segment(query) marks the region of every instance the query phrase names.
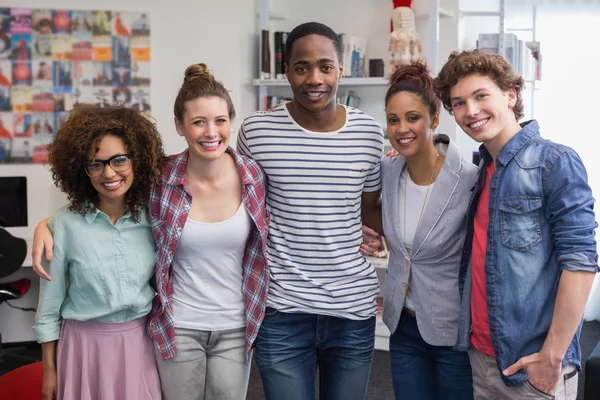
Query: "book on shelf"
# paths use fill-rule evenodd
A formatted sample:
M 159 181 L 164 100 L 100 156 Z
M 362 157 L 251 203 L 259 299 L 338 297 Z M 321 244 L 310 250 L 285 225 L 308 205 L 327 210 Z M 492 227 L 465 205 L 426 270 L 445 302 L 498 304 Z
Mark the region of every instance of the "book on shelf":
M 262 30 L 262 41 L 261 39 L 262 47 L 261 74 L 261 79 L 271 79 L 271 60 L 270 39 L 270 35 L 268 30 Z
M 290 32 L 262 30 L 261 35 L 261 46 L 262 50 L 261 69 L 261 79 L 285 79 L 285 50 L 287 39 Z M 342 33 L 338 35 L 342 49 L 343 72 L 343 77 L 368 77 L 368 73 L 365 60 L 367 39 Z M 273 68 L 270 67 L 273 62 Z M 269 45 L 273 42 L 273 46 Z
M 542 80 L 542 56 L 540 46 L 540 41 L 530 41 L 526 43 L 527 47 L 529 48 L 533 56 L 534 61 L 533 64 L 533 69 L 534 79 L 540 81 Z
M 342 77 L 368 77 L 368 72 L 365 66 L 365 58 L 367 43 L 366 39 L 342 33 L 338 35 L 342 51 L 343 72 Z
M 285 48 L 287 39 L 289 32 L 262 30 L 261 35 L 261 46 L 262 52 L 260 79 L 285 79 Z M 273 46 L 269 45 L 273 42 Z
M 274 72 L 276 79 L 282 79 L 283 77 L 282 70 L 283 60 L 282 37 L 281 33 L 283 33 L 278 31 L 274 33 L 275 53 L 274 52 L 275 67 Z
M 539 42 L 526 42 L 519 39 L 515 33 L 505 33 L 503 37 L 504 43 L 504 53 L 500 54 L 500 47 L 499 45 L 500 33 L 483 33 L 478 35 L 477 48 L 479 49 L 486 50 L 503 56 L 511 65 L 516 73 L 520 75 L 527 81 L 539 80 L 541 76 L 540 71 L 540 64 L 541 56 L 539 48 Z
M 285 61 L 286 51 L 285 51 L 287 39 L 289 32 L 279 32 L 280 36 L 281 44 L 281 53 L 282 61 L 280 65 L 280 69 L 277 72 L 277 78 L 280 79 L 284 79 L 285 77 Z

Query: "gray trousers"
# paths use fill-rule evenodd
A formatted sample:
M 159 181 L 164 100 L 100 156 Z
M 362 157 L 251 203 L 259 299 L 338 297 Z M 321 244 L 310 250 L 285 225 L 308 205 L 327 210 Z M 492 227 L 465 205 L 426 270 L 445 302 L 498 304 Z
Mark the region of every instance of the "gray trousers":
M 496 361 L 495 357 L 491 357 L 484 354 L 472 347 L 469 351 L 469 354 L 473 375 L 474 396 L 475 400 L 527 400 L 531 399 L 540 400 L 550 399 L 563 400 L 576 400 L 577 395 L 578 375 L 575 365 L 570 364 L 563 368 L 553 396 L 542 392 L 537 389 L 528 381 L 516 387 L 508 387 L 503 382 Z
M 163 400 L 245 400 L 250 371 L 250 365 L 245 365 L 245 328 L 222 331 L 202 331 L 179 328 L 175 328 L 175 338 L 177 349 L 176 357 L 163 361 L 155 345 L 155 354 L 162 390 Z

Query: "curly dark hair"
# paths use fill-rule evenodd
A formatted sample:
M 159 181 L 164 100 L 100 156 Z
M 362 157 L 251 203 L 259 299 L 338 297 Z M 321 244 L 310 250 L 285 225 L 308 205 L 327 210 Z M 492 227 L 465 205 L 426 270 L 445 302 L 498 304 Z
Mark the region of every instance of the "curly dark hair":
M 70 210 L 82 215 L 95 211 L 99 201 L 99 197 L 84 169 L 90 152 L 104 136 L 111 135 L 122 139 L 128 152 L 132 154 L 132 166 L 134 173 L 133 184 L 126 194 L 125 203 L 135 222 L 139 222 L 141 213 L 148 201 L 151 185 L 160 183 L 161 169 L 166 159 L 160 135 L 153 123 L 136 111 L 120 106 L 99 107 L 91 104 L 80 104 L 74 108 L 64 125 L 58 131 L 54 140 L 49 147 L 48 161 L 55 185 L 67 194 L 71 203 Z
M 385 97 L 385 106 L 393 95 L 400 92 L 408 92 L 418 96 L 421 100 L 428 108 L 429 113 L 431 117 L 435 116 L 440 111 L 440 101 L 436 96 L 433 86 L 433 79 L 426 64 L 419 61 L 413 62 L 415 63 L 399 66 L 389 79 L 389 87 Z
M 514 88 L 516 91 L 517 99 L 513 109 L 514 114 L 517 121 L 524 117 L 524 109 L 522 93 L 524 88 L 525 83 L 523 78 L 514 72 L 513 68 L 504 57 L 482 50 L 477 49 L 469 51 L 452 52 L 445 64 L 434 81 L 436 94 L 441 99 L 445 109 L 453 115 L 450 92 L 452 87 L 456 85 L 459 79 L 475 74 L 479 74 L 487 76 L 495 82 L 502 91 L 507 91 Z

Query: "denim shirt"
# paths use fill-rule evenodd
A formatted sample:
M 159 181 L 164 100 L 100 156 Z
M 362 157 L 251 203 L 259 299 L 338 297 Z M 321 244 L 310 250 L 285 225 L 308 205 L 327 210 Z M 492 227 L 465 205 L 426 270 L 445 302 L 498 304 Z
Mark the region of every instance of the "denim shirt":
M 503 147 L 496 159 L 496 169 L 490 180 L 489 199 L 489 219 L 485 268 L 488 312 L 492 342 L 500 372 L 523 357 L 540 351 L 550 328 L 562 270 L 598 272 L 596 243 L 594 233 L 597 226 L 593 209 L 594 201 L 583 162 L 573 150 L 540 137 L 538 123 L 534 120 L 522 124 L 522 129 Z M 493 159 L 483 145 L 479 148 L 482 155 L 479 178 L 474 188 L 469 204 L 467 237 L 461 263 L 459 283 L 462 299 L 457 350 L 467 350 L 470 345 L 471 304 L 471 251 L 473 239 L 473 223 L 479 197 L 486 179 L 486 166 Z M 580 338 L 581 323 L 565 354 L 562 365 L 575 364 L 581 370 Z M 501 376 L 507 386 L 516 386 L 528 380 L 526 372 L 522 370 L 509 377 Z

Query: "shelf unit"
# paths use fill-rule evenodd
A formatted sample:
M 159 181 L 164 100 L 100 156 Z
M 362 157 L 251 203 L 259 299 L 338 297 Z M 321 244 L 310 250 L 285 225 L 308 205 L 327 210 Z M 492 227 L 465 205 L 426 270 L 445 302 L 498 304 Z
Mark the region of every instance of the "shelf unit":
M 338 86 L 385 86 L 389 83 L 385 78 L 375 77 L 358 77 L 354 78 L 342 78 Z M 289 82 L 285 79 L 253 79 L 253 86 L 267 86 L 265 87 L 274 86 L 289 86 Z
M 498 44 L 499 54 L 505 54 L 504 33 L 511 32 L 531 32 L 532 40 L 534 42 L 536 41 L 537 21 L 537 7 L 534 3 L 532 7 L 531 19 L 532 17 L 531 27 L 523 28 L 506 28 L 506 0 L 499 0 L 499 11 L 486 11 L 482 12 L 478 11 L 468 12 L 461 12 L 461 16 L 466 17 L 499 17 L 499 39 Z M 528 108 L 529 110 L 531 119 L 534 119 L 535 92 L 541 89 L 541 80 L 525 80 L 526 89 L 530 90 L 530 99 L 531 103 Z
M 424 6 L 419 2 L 412 7 L 415 14 L 415 19 L 418 23 L 426 21 L 428 29 L 426 52 L 424 54 L 427 59 L 428 64 L 432 72 L 436 72 L 438 68 L 439 38 L 439 24 L 440 18 L 446 18 L 455 17 L 454 13 L 444 8 L 440 7 L 440 0 L 429 0 L 428 6 Z M 259 34 L 263 30 L 269 30 L 269 25 L 270 21 L 284 21 L 292 18 L 285 12 L 274 12 L 269 9 L 269 0 L 259 0 L 258 27 L 258 55 L 257 62 L 258 66 L 257 70 L 259 73 L 261 69 L 262 51 L 262 35 Z M 269 87 L 278 87 L 282 88 L 289 87 L 287 79 L 253 79 L 252 83 L 257 89 L 257 100 L 258 108 L 262 110 L 264 107 L 264 98 L 269 95 Z M 386 86 L 388 81 L 384 78 L 343 78 L 340 83 L 340 86 L 353 87 L 367 87 Z

